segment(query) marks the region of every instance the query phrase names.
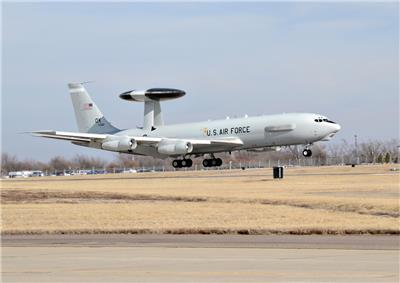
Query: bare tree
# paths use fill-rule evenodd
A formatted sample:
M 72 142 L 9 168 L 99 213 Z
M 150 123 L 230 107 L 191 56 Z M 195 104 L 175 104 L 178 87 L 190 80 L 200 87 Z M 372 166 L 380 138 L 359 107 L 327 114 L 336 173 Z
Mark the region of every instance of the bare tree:
M 368 163 L 375 163 L 378 155 L 381 154 L 382 143 L 378 141 L 370 141 L 361 144 L 361 155 L 365 158 Z
M 120 168 L 134 168 L 139 166 L 139 162 L 136 159 L 134 155 L 128 154 L 117 154 L 114 163 Z
M 90 169 L 94 168 L 98 169 L 103 168 L 106 166 L 107 162 L 104 160 L 100 158 L 89 157 L 81 155 L 77 155 L 71 159 L 71 166 L 77 169 Z
M 71 168 L 71 163 L 63 157 L 59 156 L 57 156 L 53 158 L 49 161 L 49 166 L 50 170 L 54 171 L 55 170 L 63 170 Z
M 297 160 L 302 157 L 302 153 L 300 147 L 298 146 L 289 146 L 288 148 L 291 154 L 291 158 L 295 159 L 296 160 Z
M 15 155 L 10 155 L 6 153 L 2 153 L 1 162 L 1 173 L 4 174 L 5 174 L 11 171 L 15 171 L 22 170 L 17 158 Z
M 387 153 L 389 154 L 389 162 L 391 162 L 398 163 L 399 157 L 400 144 L 398 140 L 394 139 L 393 139 L 383 143 L 383 150 Z

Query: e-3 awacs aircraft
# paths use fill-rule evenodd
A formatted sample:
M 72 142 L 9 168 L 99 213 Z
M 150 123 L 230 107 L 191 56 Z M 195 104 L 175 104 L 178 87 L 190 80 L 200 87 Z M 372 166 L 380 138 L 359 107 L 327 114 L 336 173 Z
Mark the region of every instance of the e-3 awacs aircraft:
M 278 149 L 282 146 L 297 145 L 304 145 L 303 156 L 310 157 L 312 153 L 309 147 L 315 142 L 329 140 L 341 129 L 340 125 L 319 114 L 303 113 L 295 113 L 248 117 L 171 125 L 164 125 L 160 103 L 162 101 L 181 97 L 186 94 L 183 90 L 164 88 L 154 88 L 146 90 L 135 90 L 122 93 L 119 97 L 125 100 L 144 103 L 144 122 L 143 127 L 123 130 L 116 128 L 107 120 L 86 91 L 82 83 L 70 83 L 68 85 L 71 96 L 79 131 L 80 132 L 68 132 L 48 130 L 31 132 L 36 136 L 70 141 L 74 144 L 94 148 L 123 153 L 151 156 L 157 158 L 175 157 L 172 163 L 173 168 L 192 167 L 192 157 L 208 156 L 203 161 L 203 167 L 222 166 L 222 160 L 213 155 L 217 153 L 242 150 L 263 151 Z

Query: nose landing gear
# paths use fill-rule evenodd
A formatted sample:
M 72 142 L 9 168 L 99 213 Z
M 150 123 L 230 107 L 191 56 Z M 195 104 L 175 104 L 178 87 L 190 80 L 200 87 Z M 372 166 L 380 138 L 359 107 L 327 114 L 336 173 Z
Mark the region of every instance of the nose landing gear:
M 312 152 L 309 148 L 305 148 L 302 153 L 304 157 L 311 157 L 312 156 Z

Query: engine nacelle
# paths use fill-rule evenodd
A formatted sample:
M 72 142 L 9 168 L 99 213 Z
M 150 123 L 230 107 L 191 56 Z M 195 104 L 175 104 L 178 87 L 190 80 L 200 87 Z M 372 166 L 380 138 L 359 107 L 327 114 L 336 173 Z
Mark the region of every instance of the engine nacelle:
M 130 138 L 127 136 L 123 136 L 121 137 L 115 137 L 111 140 L 103 142 L 102 145 L 102 149 L 108 150 L 111 151 L 116 151 L 120 152 L 129 151 L 134 149 L 137 147 L 137 143 L 135 139 Z
M 159 142 L 158 147 L 158 151 L 160 154 L 171 155 L 181 155 L 189 153 L 191 153 L 193 149 L 193 145 L 190 142 L 182 140 L 172 140 L 164 139 Z

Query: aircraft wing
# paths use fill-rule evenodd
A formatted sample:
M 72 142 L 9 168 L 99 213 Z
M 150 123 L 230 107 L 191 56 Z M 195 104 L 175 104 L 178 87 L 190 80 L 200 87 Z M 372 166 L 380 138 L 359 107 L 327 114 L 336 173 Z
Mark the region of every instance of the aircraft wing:
M 58 139 L 70 141 L 89 142 L 100 142 L 108 138 L 113 137 L 118 137 L 118 136 L 107 134 L 82 133 L 81 133 L 48 130 L 44 131 L 37 131 L 31 132 L 34 136 Z M 146 143 L 151 144 L 158 143 L 162 138 L 143 137 L 129 136 L 132 138 L 141 143 Z
M 60 131 L 47 130 L 43 131 L 35 131 L 30 133 L 35 136 L 48 138 L 65 140 L 70 141 L 90 142 L 91 141 L 100 141 L 106 138 L 108 136 L 105 134 L 96 134 L 84 133 L 66 132 Z
M 189 142 L 195 147 L 199 146 L 203 148 L 210 146 L 224 146 L 232 148 L 234 147 L 243 145 L 243 142 L 238 138 L 212 139 L 184 139 L 156 137 L 132 136 L 128 137 L 134 139 L 140 145 L 155 146 L 161 141 L 166 139 L 173 141 L 173 140 L 177 141 L 182 140 Z M 76 142 L 101 142 L 106 139 L 112 137 L 118 137 L 118 136 L 106 134 L 82 133 L 70 132 L 47 130 L 42 131 L 35 131 L 30 133 L 35 136 L 69 141 Z

